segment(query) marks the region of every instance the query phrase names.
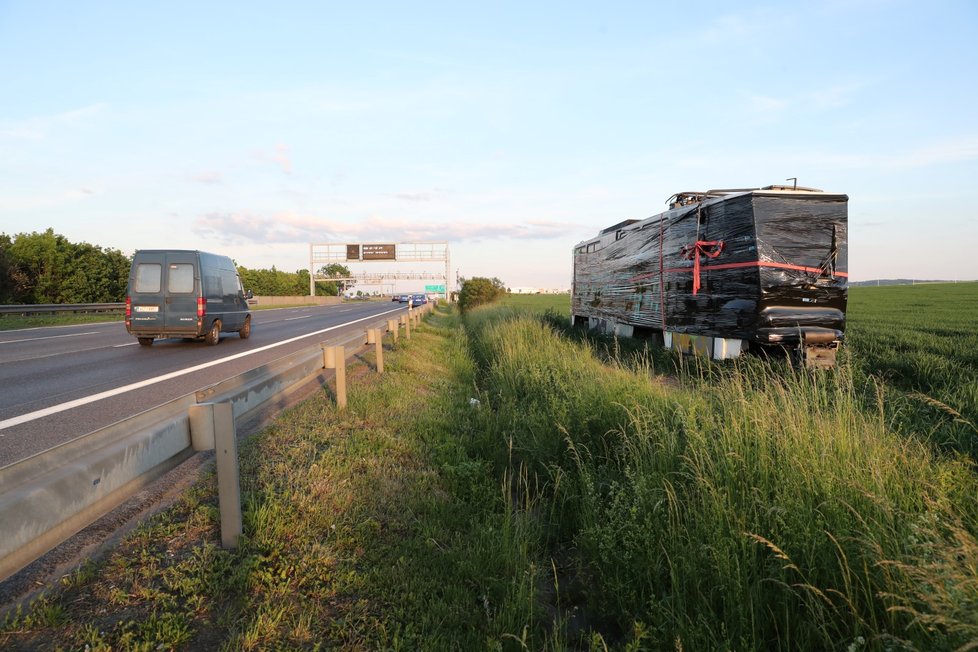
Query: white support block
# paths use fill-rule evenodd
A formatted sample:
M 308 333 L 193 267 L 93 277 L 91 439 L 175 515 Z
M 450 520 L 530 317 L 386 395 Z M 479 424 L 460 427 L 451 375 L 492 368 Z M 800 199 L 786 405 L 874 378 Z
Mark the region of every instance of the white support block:
M 715 337 L 713 340 L 713 351 L 712 358 L 715 360 L 721 360 L 739 357 L 743 349 L 743 339 L 735 339 Z

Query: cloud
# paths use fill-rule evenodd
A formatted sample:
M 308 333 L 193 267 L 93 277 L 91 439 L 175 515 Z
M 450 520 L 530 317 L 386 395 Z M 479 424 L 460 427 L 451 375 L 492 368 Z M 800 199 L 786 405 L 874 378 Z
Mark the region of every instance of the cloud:
M 405 192 L 401 193 L 394 193 L 389 195 L 397 199 L 414 202 L 429 202 L 433 200 L 433 194 L 428 192 Z
M 236 243 L 306 243 L 380 241 L 406 242 L 423 241 L 475 241 L 494 239 L 540 240 L 566 238 L 569 232 L 581 230 L 581 225 L 543 220 L 533 220 L 516 224 L 492 223 L 424 223 L 411 220 L 396 220 L 374 217 L 354 224 L 288 213 L 266 216 L 238 213 L 210 213 L 195 219 L 193 231 L 200 236 L 227 244 Z
M 277 214 L 272 217 L 264 217 L 241 213 L 219 213 L 215 212 L 198 217 L 193 223 L 193 231 L 200 236 L 219 241 L 226 244 L 239 242 L 272 244 L 279 243 L 319 242 L 349 239 L 350 234 L 347 225 L 322 219 L 300 216 L 289 213 Z
M 849 83 L 839 84 L 826 88 L 816 89 L 802 95 L 801 99 L 806 103 L 819 109 L 834 109 L 843 107 L 851 103 L 851 96 L 856 92 L 862 89 L 866 84 L 862 82 L 851 82 Z
M 277 144 L 272 152 L 264 151 L 260 151 L 255 154 L 255 158 L 261 161 L 273 163 L 281 167 L 282 171 L 287 175 L 293 175 L 293 167 L 289 152 L 289 147 L 283 144 Z
M 947 163 L 973 160 L 978 159 L 978 137 L 965 137 L 935 143 L 914 149 L 882 162 L 890 167 L 905 168 L 916 168 Z
M 219 172 L 213 171 L 204 171 L 191 176 L 191 180 L 204 184 L 219 184 L 223 183 L 223 177 Z
M 435 201 L 449 194 L 451 191 L 441 188 L 434 188 L 430 190 L 418 191 L 407 191 L 392 193 L 388 193 L 387 196 L 400 200 L 410 202 L 430 202 Z
M 901 150 L 879 151 L 853 151 L 831 152 L 812 150 L 758 150 L 750 152 L 714 151 L 702 151 L 692 155 L 676 157 L 674 165 L 680 168 L 715 170 L 744 170 L 769 168 L 772 161 L 778 161 L 783 168 L 792 169 L 802 168 L 810 171 L 827 170 L 913 170 L 951 163 L 957 163 L 978 160 L 978 135 L 963 135 L 957 137 Z
M 809 160 L 827 166 L 842 168 L 883 169 L 912 170 L 950 163 L 978 160 L 978 136 L 961 136 L 899 151 L 852 154 L 809 156 Z
M 727 43 L 733 40 L 743 39 L 751 35 L 757 28 L 755 21 L 745 16 L 729 14 L 719 16 L 689 32 L 683 35 L 686 40 L 694 40 L 710 44 Z
M 755 95 L 749 98 L 750 109 L 754 112 L 764 114 L 780 113 L 791 105 L 792 100 L 785 98 L 777 98 L 765 96 Z
M 566 237 L 569 230 L 581 229 L 581 225 L 559 222 L 531 220 L 523 223 L 457 222 L 447 223 L 420 223 L 416 221 L 369 218 L 364 224 L 358 235 L 372 239 L 375 233 L 388 234 L 392 239 L 403 241 L 447 240 L 452 241 L 476 241 L 488 239 L 548 239 Z
M 777 97 L 760 94 L 752 94 L 747 97 L 747 110 L 751 113 L 764 119 L 777 118 L 789 110 L 796 111 L 825 111 L 838 109 L 851 104 L 853 94 L 867 85 L 863 82 L 850 82 L 837 84 L 822 88 L 818 88 L 784 97 Z
M 17 121 L 10 121 L 0 122 L 0 137 L 28 140 L 39 140 L 47 138 L 51 130 L 60 127 L 74 127 L 86 122 L 104 112 L 108 105 L 104 103 L 96 103 L 66 111 L 58 114 L 32 117 Z

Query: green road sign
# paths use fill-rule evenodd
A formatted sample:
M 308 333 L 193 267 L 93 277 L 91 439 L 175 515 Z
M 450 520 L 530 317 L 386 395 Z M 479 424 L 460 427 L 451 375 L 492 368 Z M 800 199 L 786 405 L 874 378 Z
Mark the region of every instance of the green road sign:
M 425 292 L 440 293 L 445 293 L 446 290 L 445 285 L 425 285 Z

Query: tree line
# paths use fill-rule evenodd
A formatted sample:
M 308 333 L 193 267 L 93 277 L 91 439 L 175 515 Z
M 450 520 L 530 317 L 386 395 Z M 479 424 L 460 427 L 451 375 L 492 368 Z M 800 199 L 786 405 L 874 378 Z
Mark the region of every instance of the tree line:
M 85 243 L 73 243 L 50 228 L 45 231 L 9 235 L 0 232 L 0 304 L 108 303 L 124 301 L 132 257 L 118 250 Z M 309 271 L 302 269 L 292 272 L 270 269 L 254 269 L 238 266 L 243 286 L 257 295 L 274 296 L 307 295 L 309 291 Z M 344 289 L 344 282 L 319 282 L 316 288 L 317 295 L 334 296 Z M 349 276 L 350 272 L 346 267 L 334 264 L 319 270 L 328 276 Z
M 244 287 L 256 295 L 265 296 L 301 296 L 308 295 L 310 280 L 309 271 L 305 269 L 300 269 L 293 273 L 277 270 L 274 266 L 270 269 L 251 269 L 238 265 L 238 270 Z M 325 282 L 321 281 L 316 284 L 316 296 L 336 296 L 345 289 L 353 286 L 353 282 L 333 281 Z M 319 269 L 319 274 L 336 277 L 348 277 L 351 273 L 349 269 L 342 265 L 332 264 Z
M 49 229 L 41 233 L 22 233 L 11 236 L 0 232 L 0 304 L 91 303 L 119 302 L 123 300 L 128 280 L 131 258 L 118 250 L 85 243 L 75 243 Z

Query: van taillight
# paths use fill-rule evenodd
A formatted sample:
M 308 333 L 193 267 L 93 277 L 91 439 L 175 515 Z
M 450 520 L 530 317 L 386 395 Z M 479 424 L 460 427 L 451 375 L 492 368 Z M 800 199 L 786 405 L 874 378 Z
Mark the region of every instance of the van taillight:
M 206 299 L 203 297 L 197 297 L 197 317 L 200 318 L 204 317 L 206 314 Z
M 125 303 L 125 319 L 128 320 L 131 318 L 132 310 L 132 304 L 131 297 L 127 295 Z

